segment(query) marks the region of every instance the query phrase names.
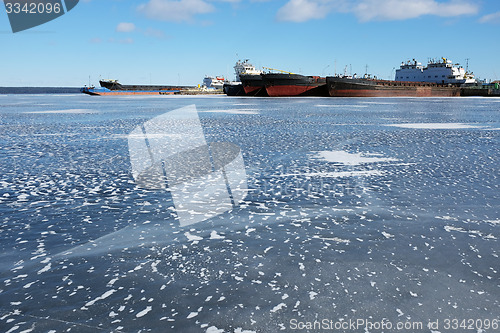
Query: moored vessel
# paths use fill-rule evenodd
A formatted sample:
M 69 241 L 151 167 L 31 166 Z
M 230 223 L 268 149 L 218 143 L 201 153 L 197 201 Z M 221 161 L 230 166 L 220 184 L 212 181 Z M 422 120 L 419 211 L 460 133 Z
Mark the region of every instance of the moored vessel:
M 111 96 L 134 95 L 166 95 L 179 94 L 183 92 L 192 90 L 194 87 L 185 86 L 155 85 L 123 85 L 116 80 L 99 80 L 101 87 L 88 87 L 86 86 L 80 89 L 81 92 L 89 95 L 98 96 Z
M 241 88 L 231 87 L 228 86 L 226 90 L 232 95 L 235 93 L 248 96 L 268 96 L 264 86 L 261 75 L 262 71 L 257 69 L 250 63 L 248 58 L 243 61 L 238 61 L 233 68 L 234 68 L 235 72 L 235 81 L 233 85 L 241 84 Z
M 462 85 L 476 82 L 472 74 L 467 73 L 463 68 L 453 64 L 449 59 L 442 58 L 442 61 L 431 60 L 425 68 L 415 60 L 400 64 L 400 68 L 396 71 L 395 80 L 381 80 L 367 76 L 360 78 L 345 76 L 326 77 L 327 87 L 330 96 L 335 97 L 452 97 L 461 96 L 461 89 Z
M 489 83 L 479 83 L 472 85 L 466 85 L 461 88 L 461 96 L 467 97 L 471 97 L 475 96 L 480 97 L 500 97 L 500 81 L 496 81 Z
M 223 90 L 226 95 L 231 96 L 245 96 L 246 94 L 243 83 L 241 79 L 241 75 L 251 75 L 260 76 L 261 72 L 254 67 L 250 62 L 249 64 L 249 59 L 245 59 L 244 61 L 238 60 L 233 68 L 235 72 L 235 81 L 226 81 L 223 86 Z M 248 83 L 248 80 L 245 81 Z
M 254 74 L 240 74 L 240 79 L 246 96 L 262 96 L 260 97 L 268 96 L 264 83 L 262 76 L 259 73 L 258 75 Z
M 282 73 L 267 73 L 261 75 L 268 95 L 272 97 L 310 96 L 328 96 L 328 92 L 326 88 L 326 80 L 324 77 L 314 76 L 306 76 L 282 71 Z
M 203 86 L 209 89 L 222 89 L 224 84 L 226 81 L 224 77 L 222 76 L 218 76 L 214 77 L 210 76 L 205 76 L 205 78 L 203 80 Z
M 460 96 L 461 90 L 459 85 L 438 84 L 434 83 L 383 80 L 371 79 L 367 78 L 359 79 L 347 77 L 326 77 L 329 96 L 336 97 L 453 97 Z
M 94 96 L 113 96 L 136 95 L 171 95 L 180 93 L 183 90 L 176 89 L 166 90 L 168 89 L 154 90 L 111 90 L 107 88 L 103 87 L 97 87 L 99 88 L 91 87 L 84 87 L 79 90 L 83 93 Z
M 223 92 L 228 96 L 246 96 L 243 86 L 241 82 L 225 82 L 223 86 Z
M 108 89 L 112 91 L 151 91 L 155 92 L 157 91 L 180 90 L 191 89 L 195 87 L 187 86 L 161 85 L 123 85 L 116 80 L 99 80 L 100 86 Z

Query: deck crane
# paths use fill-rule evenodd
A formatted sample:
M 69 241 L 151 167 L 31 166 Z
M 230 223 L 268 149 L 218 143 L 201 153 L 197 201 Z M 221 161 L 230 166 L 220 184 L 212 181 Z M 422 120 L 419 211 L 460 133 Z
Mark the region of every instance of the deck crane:
M 294 73 L 278 69 L 271 68 L 267 67 L 262 67 L 265 69 L 267 69 L 273 71 L 278 71 L 283 73 L 292 74 L 296 74 Z

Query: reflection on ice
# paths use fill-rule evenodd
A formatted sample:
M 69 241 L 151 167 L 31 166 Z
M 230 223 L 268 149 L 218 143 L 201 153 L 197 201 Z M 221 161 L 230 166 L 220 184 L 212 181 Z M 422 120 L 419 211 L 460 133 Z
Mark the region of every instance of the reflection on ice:
M 151 189 L 168 189 L 172 196 L 181 226 L 198 223 L 228 211 L 245 198 L 247 188 L 245 168 L 239 147 L 233 144 L 218 142 L 207 144 L 195 105 L 191 105 L 156 117 L 135 129 L 128 137 L 130 159 L 134 178 L 139 186 Z

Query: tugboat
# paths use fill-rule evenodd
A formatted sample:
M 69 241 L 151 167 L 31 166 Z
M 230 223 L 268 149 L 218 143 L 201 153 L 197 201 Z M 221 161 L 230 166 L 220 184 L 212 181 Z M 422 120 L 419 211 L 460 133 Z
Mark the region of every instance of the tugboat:
M 380 80 L 376 78 L 372 78 L 366 74 L 363 78 L 359 78 L 347 76 L 342 77 L 338 76 L 326 78 L 329 95 L 333 97 L 393 97 L 398 96 L 421 97 L 455 97 L 461 95 L 461 86 L 465 84 L 472 84 L 476 82 L 473 75 L 465 71 L 465 69 L 457 64 L 455 66 L 449 59 L 443 58 L 439 61 L 431 60 L 425 68 L 415 60 L 406 62 L 401 64 L 400 68 L 396 71 L 395 80 Z

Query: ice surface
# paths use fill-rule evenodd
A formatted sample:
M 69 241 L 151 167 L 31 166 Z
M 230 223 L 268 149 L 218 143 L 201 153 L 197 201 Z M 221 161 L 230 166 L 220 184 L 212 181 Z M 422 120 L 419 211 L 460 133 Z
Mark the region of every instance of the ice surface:
M 500 231 L 500 133 L 495 129 L 500 128 L 498 101 L 487 99 L 365 99 L 305 98 L 289 99 L 204 97 L 94 98 L 87 96 L 32 96 L 1 96 L 0 179 L 0 331 L 5 332 L 154 332 L 158 331 L 226 333 L 290 331 L 290 320 L 339 319 L 407 320 L 424 321 L 451 318 L 492 318 L 500 313 L 499 285 Z M 127 139 L 144 140 L 144 131 L 132 132 L 139 126 L 170 111 L 193 104 L 198 108 L 200 131 L 206 142 L 229 142 L 239 147 L 247 176 L 248 195 L 240 197 L 241 203 L 196 225 L 181 226 L 170 191 L 137 186 Z M 167 134 L 149 127 L 151 140 L 161 151 L 172 151 L 184 144 L 185 131 Z M 92 113 L 59 112 L 63 110 L 96 110 Z

